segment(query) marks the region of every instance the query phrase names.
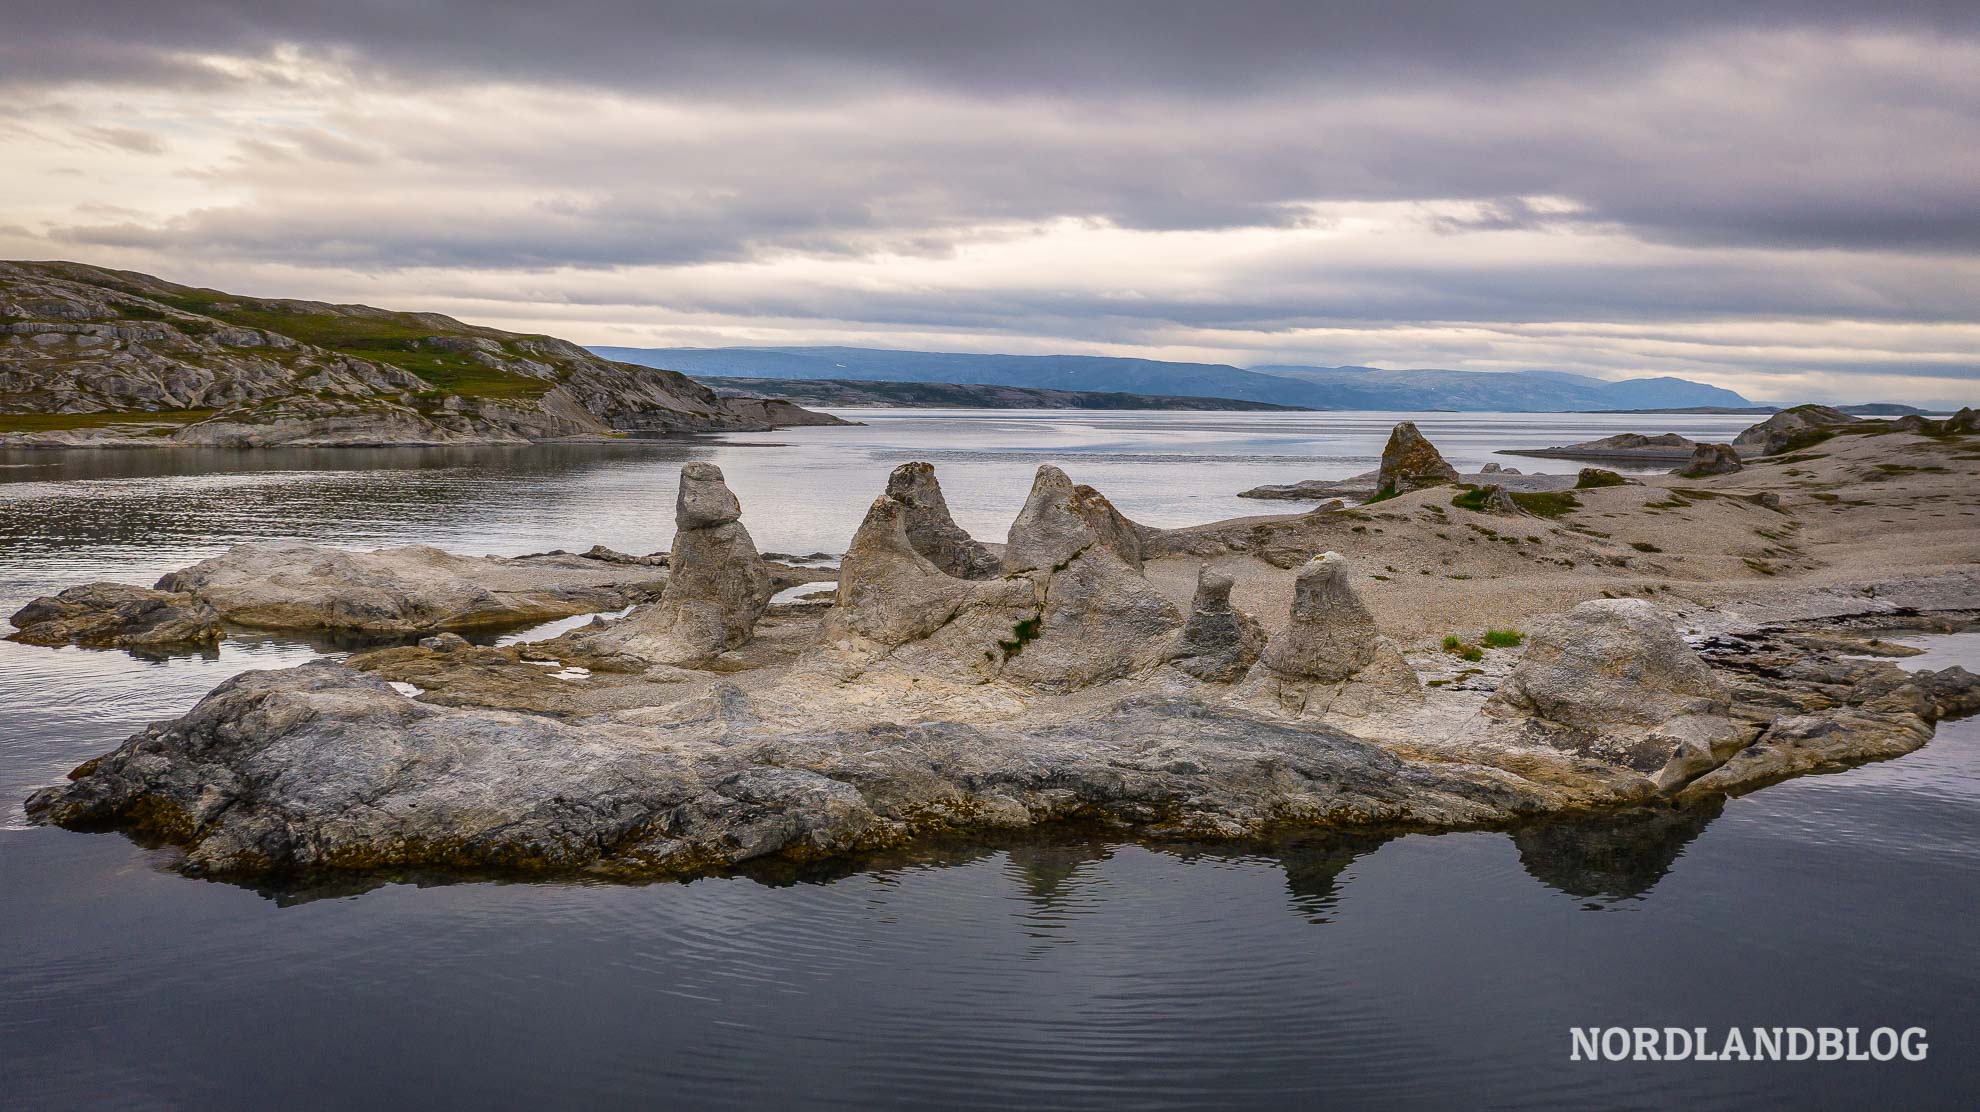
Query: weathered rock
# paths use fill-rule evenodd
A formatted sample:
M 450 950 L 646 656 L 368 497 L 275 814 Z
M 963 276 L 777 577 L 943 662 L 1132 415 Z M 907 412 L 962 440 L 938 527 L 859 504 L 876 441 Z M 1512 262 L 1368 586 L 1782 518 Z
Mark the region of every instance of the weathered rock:
M 1941 431 L 1946 433 L 1961 434 L 1971 434 L 1980 431 L 1980 411 L 1972 407 L 1962 407 L 1942 423 Z
M 936 477 L 933 465 L 925 462 L 911 462 L 895 468 L 888 480 L 886 494 L 905 507 L 904 525 L 907 538 L 912 547 L 944 573 L 958 578 L 976 580 L 992 578 L 1001 573 L 1001 562 L 997 556 L 955 523 Z
M 1057 467 L 1040 466 L 1025 505 L 1009 531 L 1005 553 L 1006 573 L 1028 575 L 1034 584 L 1036 609 L 1033 623 L 1016 627 L 1000 675 L 1048 692 L 1070 690 L 1113 679 L 1162 662 L 1168 637 L 1185 623 L 1179 610 L 1139 574 L 1139 537 L 1117 524 L 1120 515 L 1096 492 L 1081 493 Z
M 1395 426 L 1383 452 L 1376 485 L 1379 492 L 1405 493 L 1424 487 L 1458 483 L 1460 475 L 1418 430 L 1413 422 L 1403 421 Z
M 1584 468 L 1579 471 L 1574 489 L 1593 489 L 1626 485 L 1630 485 L 1632 481 L 1611 470 L 1599 468 Z
M 1691 458 L 1673 473 L 1686 478 L 1699 478 L 1739 472 L 1744 468 L 1732 445 L 1722 443 L 1697 445 Z
M 1485 487 L 1482 508 L 1487 513 L 1505 516 L 1513 516 L 1523 514 L 1522 510 L 1503 486 L 1493 484 Z
M 1421 699 L 1421 682 L 1393 644 L 1380 634 L 1373 617 L 1350 584 L 1348 561 L 1337 552 L 1329 552 L 1310 561 L 1297 576 L 1287 626 L 1270 637 L 1262 656 L 1263 668 L 1253 672 L 1252 690 L 1291 715 L 1365 715 Z
M 773 592 L 772 580 L 746 528 L 740 523 L 741 503 L 727 487 L 719 467 L 698 461 L 683 466 L 674 510 L 677 530 L 668 561 L 670 575 L 664 596 L 602 629 L 577 635 L 584 648 L 595 653 L 667 665 L 700 667 L 749 642 Z
M 219 615 L 213 608 L 189 593 L 146 589 L 122 584 L 102 582 L 70 588 L 57 595 L 34 600 L 10 617 L 17 631 L 7 639 L 29 644 L 48 645 L 72 644 L 101 648 L 161 648 L 214 643 L 223 638 Z
M 855 671 L 887 659 L 901 667 L 958 680 L 980 682 L 994 677 L 1007 651 L 999 643 L 1013 640 L 1015 626 L 1037 622 L 1035 591 L 1029 578 L 964 580 L 942 571 L 908 539 L 907 526 L 918 511 L 890 494 L 875 499 L 843 558 L 833 608 L 826 614 L 823 652 L 848 656 L 847 666 Z
M 156 583 L 157 590 L 190 594 L 213 608 L 226 623 L 256 628 L 401 635 L 439 630 L 515 625 L 622 607 L 657 596 L 666 581 L 665 571 L 616 567 L 570 555 L 513 558 L 455 556 L 432 547 L 416 546 L 363 553 L 292 542 L 255 542 L 234 547 L 221 555 L 164 576 Z
M 1481 467 L 1480 474 L 1498 474 L 1503 470 L 1502 465 L 1495 462 L 1488 462 Z
M 1200 569 L 1190 615 L 1169 653 L 1171 663 L 1189 674 L 1207 682 L 1226 683 L 1241 679 L 1259 657 L 1266 640 L 1261 624 L 1229 601 L 1234 579 L 1205 565 Z
M 1648 435 L 1624 433 L 1573 444 L 1537 449 L 1506 450 L 1506 454 L 1534 457 L 1638 463 L 1680 462 L 1688 458 L 1696 446 L 1696 442 L 1677 434 Z
M 1810 443 L 1820 438 L 1832 427 L 1858 423 L 1861 419 L 1832 407 L 1816 405 L 1801 405 L 1778 413 L 1740 433 L 1732 442 L 1732 448 L 1749 455 L 1773 455 Z
M 1075 818 L 1113 823 L 1118 829 L 1197 838 L 1246 837 L 1292 821 L 1346 828 L 1400 823 L 1460 828 L 1554 807 L 1546 788 L 1460 762 L 1417 763 L 1325 727 L 1285 725 L 1188 701 L 1133 699 L 1097 716 L 990 727 L 940 722 L 788 735 L 766 734 L 743 709 L 634 727 L 421 702 L 347 666 L 320 662 L 285 670 L 247 672 L 225 683 L 177 721 L 152 726 L 27 802 L 35 821 L 94 826 L 112 824 L 185 847 L 181 868 L 193 874 L 237 877 L 410 867 L 638 875 L 690 874 L 779 854 L 813 859 L 947 833 L 1020 828 Z
M 1745 739 L 1729 720 L 1730 691 L 1651 604 L 1638 598 L 1585 601 L 1568 613 L 1533 624 L 1525 652 L 1484 708 L 1487 715 L 1503 719 L 1526 719 L 1534 737 L 1560 748 L 1652 775 L 1664 789 L 1672 788 L 1724 761 Z
M 457 652 L 471 648 L 471 643 L 459 635 L 451 632 L 424 638 L 417 642 L 420 648 L 444 654 Z

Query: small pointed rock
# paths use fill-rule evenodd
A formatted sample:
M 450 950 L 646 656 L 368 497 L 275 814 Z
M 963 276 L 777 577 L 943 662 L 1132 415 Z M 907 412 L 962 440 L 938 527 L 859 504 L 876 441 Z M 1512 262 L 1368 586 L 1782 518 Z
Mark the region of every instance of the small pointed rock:
M 955 523 L 931 464 L 919 461 L 900 465 L 890 474 L 885 494 L 902 505 L 905 536 L 912 547 L 944 573 L 958 578 L 974 580 L 992 578 L 1002 571 L 999 558 Z
M 1261 624 L 1229 601 L 1234 579 L 1205 565 L 1200 568 L 1191 613 L 1171 652 L 1171 661 L 1181 670 L 1206 682 L 1230 682 L 1241 678 L 1258 658 L 1266 639 Z
M 1459 473 L 1420 432 L 1412 422 L 1404 421 L 1395 425 L 1382 455 L 1377 482 L 1377 491 L 1399 494 L 1431 486 L 1458 483 L 1460 479 Z

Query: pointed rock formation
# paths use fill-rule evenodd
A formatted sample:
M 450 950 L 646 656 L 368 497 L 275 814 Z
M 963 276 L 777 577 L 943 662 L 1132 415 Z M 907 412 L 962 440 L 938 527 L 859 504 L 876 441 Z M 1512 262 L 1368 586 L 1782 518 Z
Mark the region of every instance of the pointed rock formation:
M 1263 693 L 1282 710 L 1297 715 L 1366 715 L 1400 699 L 1421 699 L 1421 683 L 1393 644 L 1381 635 L 1372 616 L 1348 580 L 1348 560 L 1334 551 L 1312 559 L 1297 576 L 1288 625 L 1268 640 L 1263 656 L 1263 675 L 1253 674 Z
M 1739 745 L 1739 735 L 1728 718 L 1731 693 L 1649 602 L 1635 598 L 1583 602 L 1568 614 L 1540 621 L 1530 630 L 1526 652 L 1483 709 L 1487 715 L 1506 720 L 1525 720 L 1529 733 L 1554 746 L 1655 777 L 1660 788 L 1673 788 L 1724 761 Z
M 1673 473 L 1683 478 L 1701 478 L 1715 475 L 1735 473 L 1744 469 L 1737 453 L 1731 444 L 1700 443 L 1688 461 Z
M 844 556 L 834 606 L 827 614 L 824 639 L 827 649 L 847 654 L 854 672 L 889 656 L 905 667 L 958 680 L 981 682 L 994 676 L 1004 657 L 1000 642 L 1012 639 L 1014 628 L 1036 617 L 1034 590 L 1028 578 L 977 580 L 962 579 L 945 572 L 909 540 L 909 525 L 922 511 L 888 493 L 875 499 Z
M 898 466 L 890 475 L 885 494 L 903 506 L 905 535 L 911 546 L 944 573 L 961 579 L 978 580 L 993 578 L 1002 571 L 999 558 L 955 523 L 936 477 L 933 465 L 917 461 Z
M 1483 488 L 1482 508 L 1485 513 L 1507 516 L 1516 516 L 1524 513 L 1508 492 L 1502 485 L 1492 484 Z
M 1266 640 L 1263 629 L 1254 618 L 1233 606 L 1230 600 L 1234 579 L 1205 565 L 1200 568 L 1191 613 L 1169 654 L 1173 665 L 1205 682 L 1227 683 L 1241 679 L 1259 657 Z
M 1395 425 L 1382 455 L 1377 484 L 1378 493 L 1400 494 L 1430 486 L 1458 483 L 1461 479 L 1459 474 L 1418 430 L 1413 422 L 1405 421 Z
M 682 466 L 675 513 L 677 532 L 669 558 L 670 577 L 661 599 L 600 630 L 579 635 L 586 648 L 603 654 L 628 656 L 649 662 L 691 667 L 705 665 L 723 653 L 748 643 L 772 593 L 770 577 L 747 530 L 740 522 L 741 506 L 716 465 L 697 462 Z
M 1035 623 L 1014 629 L 1002 675 L 1044 690 L 1070 690 L 1106 681 L 1161 662 L 1170 636 L 1185 623 L 1174 605 L 1139 574 L 1140 540 L 1136 527 L 1092 488 L 1076 488 L 1060 469 L 1045 464 L 1038 469 L 1028 500 L 1009 531 L 1005 555 L 1006 573 L 1027 575 L 1034 584 L 1037 606 Z

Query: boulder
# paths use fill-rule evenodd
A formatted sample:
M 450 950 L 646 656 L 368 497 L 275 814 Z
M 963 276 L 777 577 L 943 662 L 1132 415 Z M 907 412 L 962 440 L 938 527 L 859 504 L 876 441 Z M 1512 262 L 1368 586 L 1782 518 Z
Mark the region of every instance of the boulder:
M 661 600 L 640 607 L 620 621 L 574 635 L 583 648 L 603 655 L 628 657 L 649 663 L 691 667 L 707 666 L 723 653 L 747 645 L 773 591 L 773 584 L 746 528 L 740 522 L 741 505 L 714 464 L 690 463 L 682 468 L 675 515 L 677 530 L 668 561 L 671 576 Z
M 1649 602 L 1639 599 L 1603 599 L 1582 603 L 1567 614 L 1539 621 L 1530 629 L 1525 653 L 1483 709 L 1500 720 L 1523 720 L 1533 737 L 1553 746 L 1652 776 L 1662 789 L 1673 788 L 1724 761 L 1743 740 L 1728 718 L 1731 696 L 1725 685 Z
M 1941 431 L 1950 434 L 1968 434 L 1980 432 L 1980 411 L 1970 407 L 1962 407 L 1940 425 Z
M 993 578 L 1002 571 L 999 558 L 955 523 L 936 477 L 933 465 L 918 461 L 900 465 L 890 474 L 885 494 L 900 504 L 905 510 L 904 523 L 907 538 L 912 547 L 944 573 L 958 578 L 976 580 Z
M 1765 420 L 1744 430 L 1732 443 L 1732 448 L 1750 455 L 1769 455 L 1804 446 L 1822 438 L 1827 430 L 1834 426 L 1858 423 L 1860 418 L 1828 406 L 1802 405 L 1777 413 Z
M 1269 638 L 1261 659 L 1264 667 L 1255 671 L 1250 693 L 1294 716 L 1337 714 L 1360 716 L 1421 700 L 1421 683 L 1393 644 L 1380 634 L 1373 617 L 1349 581 L 1349 562 L 1337 552 L 1328 552 L 1309 561 L 1297 576 L 1287 626 Z
M 1744 468 L 1732 445 L 1721 443 L 1703 443 L 1698 445 L 1690 459 L 1673 473 L 1684 478 L 1699 478 L 1739 472 Z
M 1006 573 L 1028 576 L 1034 585 L 1036 608 L 1033 624 L 1016 626 L 1001 669 L 1004 677 L 1047 691 L 1070 690 L 1117 678 L 1162 662 L 1169 638 L 1185 623 L 1182 613 L 1140 574 L 1140 538 L 1134 526 L 1091 488 L 1076 488 L 1060 469 L 1045 464 L 1038 469 L 1031 492 L 1009 532 L 1005 552 Z
M 657 597 L 668 577 L 664 569 L 617 566 L 565 553 L 511 558 L 458 556 L 426 545 L 358 552 L 295 542 L 251 542 L 162 577 L 154 586 L 159 591 L 190 594 L 214 609 L 229 624 L 261 629 L 343 632 L 375 636 L 402 636 L 442 630 L 512 626 L 620 608 Z
M 1395 425 L 1383 452 L 1376 485 L 1378 492 L 1399 494 L 1431 486 L 1458 483 L 1460 475 L 1418 430 L 1413 422 L 1405 421 Z
M 210 644 L 223 638 L 219 615 L 212 607 L 189 593 L 153 590 L 104 581 L 70 588 L 54 596 L 35 599 L 10 617 L 17 631 L 7 638 L 22 643 L 53 646 L 71 644 L 95 648 L 158 648 Z
M 1618 473 L 1607 469 L 1590 467 L 1581 469 L 1578 474 L 1574 489 L 1591 489 L 1627 485 L 1631 485 L 1632 481 L 1625 478 Z
M 1506 516 L 1520 515 L 1524 512 L 1512 498 L 1509 492 L 1502 486 L 1494 484 L 1483 488 L 1484 496 L 1481 507 L 1485 513 Z
M 1267 639 L 1260 624 L 1248 614 L 1236 608 L 1229 599 L 1235 580 L 1204 565 L 1200 569 L 1190 615 L 1169 653 L 1171 664 L 1205 682 L 1227 683 L 1242 678 L 1259 656 Z

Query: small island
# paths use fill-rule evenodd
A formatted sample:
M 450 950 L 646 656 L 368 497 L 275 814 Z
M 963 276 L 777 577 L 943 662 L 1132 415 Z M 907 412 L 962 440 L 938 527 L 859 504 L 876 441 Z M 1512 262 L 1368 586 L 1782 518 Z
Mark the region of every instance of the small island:
M 146 587 L 100 583 L 35 602 L 15 618 L 19 638 L 160 650 L 225 636 L 227 627 L 390 630 L 400 643 L 225 682 L 179 719 L 153 725 L 27 801 L 35 821 L 116 830 L 177 847 L 184 872 L 246 881 L 432 869 L 644 877 L 696 875 L 762 860 L 840 860 L 915 843 L 1079 824 L 1150 840 L 1247 840 L 1301 828 L 1380 832 L 1512 827 L 1560 816 L 1716 799 L 1800 774 L 1908 753 L 1930 740 L 1935 720 L 1980 709 L 1980 680 L 1962 669 L 1902 671 L 1891 633 L 1967 629 L 1980 617 L 1980 559 L 1968 496 L 1980 456 L 1968 413 L 1921 430 L 1839 428 L 1813 451 L 1635 482 L 1592 468 L 1532 492 L 1466 482 L 1412 425 L 1398 425 L 1368 502 L 1165 530 L 1137 522 L 1053 465 L 1040 466 L 1000 544 L 957 527 L 931 464 L 895 467 L 839 560 L 765 560 L 720 469 L 700 462 L 682 467 L 670 551 L 646 557 L 603 551 L 483 561 L 426 550 L 288 553 L 273 577 L 265 553 L 239 550 Z M 617 611 L 543 640 L 478 646 L 458 631 L 595 607 Z

